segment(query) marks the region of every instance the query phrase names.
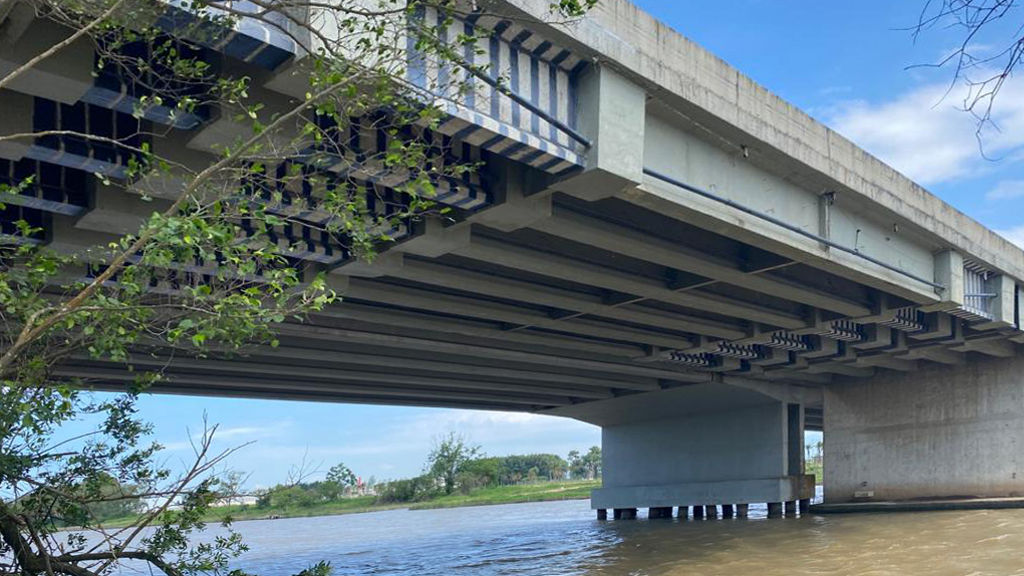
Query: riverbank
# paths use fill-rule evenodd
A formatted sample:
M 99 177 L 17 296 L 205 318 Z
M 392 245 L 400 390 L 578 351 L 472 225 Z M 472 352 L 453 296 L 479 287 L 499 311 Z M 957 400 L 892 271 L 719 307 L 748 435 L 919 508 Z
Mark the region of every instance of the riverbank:
M 473 490 L 467 494 L 457 493 L 435 497 L 427 500 L 403 503 L 375 503 L 376 496 L 361 496 L 321 503 L 312 506 L 272 507 L 261 508 L 253 505 L 224 506 L 211 510 L 209 521 L 220 520 L 227 516 L 237 521 L 276 518 L 327 516 L 364 513 L 398 509 L 408 509 L 417 510 L 549 501 L 583 499 L 589 498 L 592 489 L 600 487 L 600 480 L 587 481 L 546 482 L 534 484 L 490 487 Z
M 226 518 L 236 521 L 345 515 L 400 509 L 418 510 L 550 501 L 588 499 L 592 489 L 600 487 L 600 479 L 579 481 L 549 482 L 521 485 L 490 487 L 473 490 L 467 494 L 455 493 L 415 502 L 395 503 L 376 503 L 376 496 L 359 496 L 307 506 L 279 506 L 259 507 L 255 505 L 232 505 L 213 508 L 204 519 L 209 522 L 218 522 Z M 105 522 L 104 526 L 113 527 L 130 524 L 133 519 L 121 518 Z

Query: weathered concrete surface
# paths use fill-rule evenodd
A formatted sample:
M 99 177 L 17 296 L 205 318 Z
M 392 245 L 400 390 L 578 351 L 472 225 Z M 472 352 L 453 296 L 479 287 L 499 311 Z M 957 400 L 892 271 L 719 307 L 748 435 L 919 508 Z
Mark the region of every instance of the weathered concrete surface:
M 932 367 L 909 373 L 884 372 L 864 382 L 847 379 L 825 389 L 825 503 L 838 503 L 853 500 L 856 492 L 872 492 L 874 500 L 891 500 L 948 497 L 1013 497 L 1024 493 L 1024 359 L 973 358 L 960 367 Z
M 595 403 L 592 410 L 576 413 L 576 417 L 602 423 L 603 486 L 593 492 L 591 504 L 594 508 L 653 507 L 729 504 L 795 500 L 806 496 L 807 486 L 802 474 L 802 462 L 790 460 L 790 441 L 802 444 L 802 433 L 798 420 L 795 429 L 790 425 L 787 403 L 751 390 L 719 383 L 693 385 L 640 398 Z M 600 411 L 600 405 L 618 403 L 618 412 L 613 414 Z
M 1024 508 L 1024 498 L 1011 498 L 982 498 L 927 500 L 871 502 L 853 502 L 815 505 L 810 507 L 811 513 L 824 514 L 866 513 L 889 512 L 915 512 L 965 510 L 981 510 L 1014 509 Z
M 719 145 L 768 170 L 772 170 L 811 189 L 835 189 L 843 196 L 857 197 L 877 203 L 876 209 L 886 209 L 902 226 L 922 232 L 941 243 L 976 256 L 1003 272 L 1019 278 L 1024 277 L 1024 251 L 959 211 L 789 103 L 775 95 L 718 58 L 626 0 L 602 0 L 586 19 L 553 29 L 550 35 L 577 43 L 578 48 L 645 86 L 652 97 L 664 101 L 692 121 L 695 129 L 712 135 Z M 550 3 L 546 0 L 507 0 L 509 4 L 537 18 L 548 13 Z

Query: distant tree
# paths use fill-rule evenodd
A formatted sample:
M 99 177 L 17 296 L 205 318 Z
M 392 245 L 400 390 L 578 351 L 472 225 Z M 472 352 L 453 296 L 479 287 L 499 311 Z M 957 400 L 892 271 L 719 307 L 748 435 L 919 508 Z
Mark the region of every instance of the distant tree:
M 461 467 L 481 454 L 480 447 L 470 445 L 464 437 L 453 432 L 449 432 L 446 436 L 437 439 L 433 448 L 428 457 L 426 472 L 434 478 L 441 481 L 445 494 L 450 494 L 455 490 L 457 477 Z
M 357 477 L 347 466 L 342 463 L 338 463 L 329 470 L 324 481 L 320 483 L 319 489 L 326 499 L 331 500 L 336 500 L 347 491 L 352 489 L 357 484 Z
M 574 450 L 569 452 L 568 457 L 570 474 L 575 479 L 593 479 L 601 477 L 601 466 L 602 458 L 601 447 L 594 446 L 589 449 L 587 453 L 581 455 L 579 451 Z
M 230 471 L 223 475 L 218 491 L 219 499 L 224 503 L 229 505 L 235 503 L 242 494 L 243 489 L 243 485 L 247 479 L 247 475 L 238 471 Z

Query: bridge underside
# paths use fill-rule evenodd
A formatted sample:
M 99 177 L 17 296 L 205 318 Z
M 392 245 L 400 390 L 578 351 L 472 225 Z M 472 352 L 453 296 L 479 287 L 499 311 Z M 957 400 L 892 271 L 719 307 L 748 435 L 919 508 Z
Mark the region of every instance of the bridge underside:
M 989 257 L 1006 247 L 978 231 L 982 240 L 966 248 L 937 233 L 942 224 L 881 202 L 808 157 L 796 157 L 644 79 L 592 64 L 596 49 L 538 25 L 555 43 L 506 20 L 462 23 L 493 28 L 493 60 L 507 67 L 510 52 L 541 73 L 519 89 L 548 106 L 545 115 L 529 114 L 512 101 L 469 111 L 455 107 L 435 135 L 437 160 L 481 162 L 479 175 L 441 187 L 437 200 L 451 216 L 405 222 L 371 265 L 352 258 L 343 245 L 311 235 L 300 217 L 280 231 L 280 242 L 295 259 L 325 272 L 344 301 L 306 319 L 280 326 L 280 344 L 202 358 L 164 349 L 138 349 L 130 365 L 164 372 L 154 391 L 167 393 L 528 411 L 573 417 L 604 427 L 605 485 L 594 497 L 595 507 L 618 508 L 781 502 L 805 498 L 801 439 L 805 429 L 829 429 L 827 466 L 837 499 L 852 498 L 856 481 L 895 497 L 928 493 L 922 486 L 886 492 L 885 453 L 928 465 L 934 458 L 918 444 L 890 452 L 900 433 L 882 420 L 859 425 L 889 383 L 927 387 L 919 373 L 942 375 L 947 387 L 927 397 L 928 410 L 953 409 L 961 389 L 992 377 L 977 366 L 1011 363 L 1021 339 L 1018 284 L 1006 259 Z M 13 183 L 31 173 L 40 177 L 0 214 L 3 234 L 20 218 L 46 229 L 37 240 L 69 253 L 108 243 L 172 201 L 163 182 L 125 182 L 106 188 L 95 173 L 117 180 L 128 159 L 112 151 L 49 138 L 23 146 L 0 146 L 0 181 Z M 167 136 L 151 143 L 155 152 L 185 163 L 208 163 L 217 145 L 240 130 L 214 110 L 174 121 L 156 109 L 139 119 L 125 113 L 123 79 L 91 76 L 94 53 L 86 46 L 64 52 L 0 94 L 0 133 L 62 128 L 87 116 L 98 134 L 158 123 Z M 273 35 L 255 54 L 220 53 L 200 45 L 215 63 L 251 73 L 254 91 L 272 113 L 303 96 L 292 80 L 301 51 Z M 14 11 L 0 25 L 0 70 L 31 58 L 36 43 L 63 34 Z M 121 389 L 136 376 L 122 366 L 82 357 L 62 363 L 55 375 L 100 389 Z M 836 136 L 829 136 L 830 165 L 858 175 L 873 163 Z M 885 395 L 889 411 L 909 415 L 919 401 L 912 395 Z M 367 175 L 340 157 L 331 169 L 367 184 Z M 726 90 L 752 100 L 769 98 L 752 83 Z M 557 126 L 570 125 L 590 139 L 588 148 Z M 1004 491 L 1005 483 L 974 483 L 980 492 Z M 316 212 L 316 195 L 293 199 Z M 943 438 L 976 432 L 956 426 Z M 981 410 L 963 417 L 974 422 L 988 414 Z M 708 78 L 736 77 L 726 68 Z M 384 195 L 391 193 L 382 182 L 370 182 Z M 872 171 L 862 181 L 885 180 Z M 174 291 L 173 279 L 158 287 Z

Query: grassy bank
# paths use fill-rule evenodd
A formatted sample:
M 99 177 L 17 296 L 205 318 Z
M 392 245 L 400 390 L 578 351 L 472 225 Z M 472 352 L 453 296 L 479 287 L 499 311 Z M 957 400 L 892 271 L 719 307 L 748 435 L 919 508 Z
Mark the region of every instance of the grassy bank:
M 468 494 L 455 493 L 451 495 L 438 497 L 410 505 L 410 509 L 425 509 L 535 502 L 589 498 L 592 489 L 600 487 L 600 480 L 593 481 L 579 481 L 549 482 L 526 485 L 504 486 L 478 489 Z
M 354 514 L 406 508 L 414 510 L 548 501 L 589 498 L 591 490 L 600 486 L 600 480 L 584 481 L 544 482 L 535 484 L 504 486 L 477 489 L 467 494 L 457 493 L 416 502 L 380 504 L 375 503 L 376 496 L 362 496 L 321 503 L 311 506 L 294 506 L 288 507 L 274 506 L 261 508 L 253 505 L 236 505 L 213 508 L 205 520 L 216 523 L 227 517 L 237 521 L 277 518 L 290 518 Z M 119 518 L 105 522 L 104 526 L 113 527 L 130 524 L 132 518 Z

